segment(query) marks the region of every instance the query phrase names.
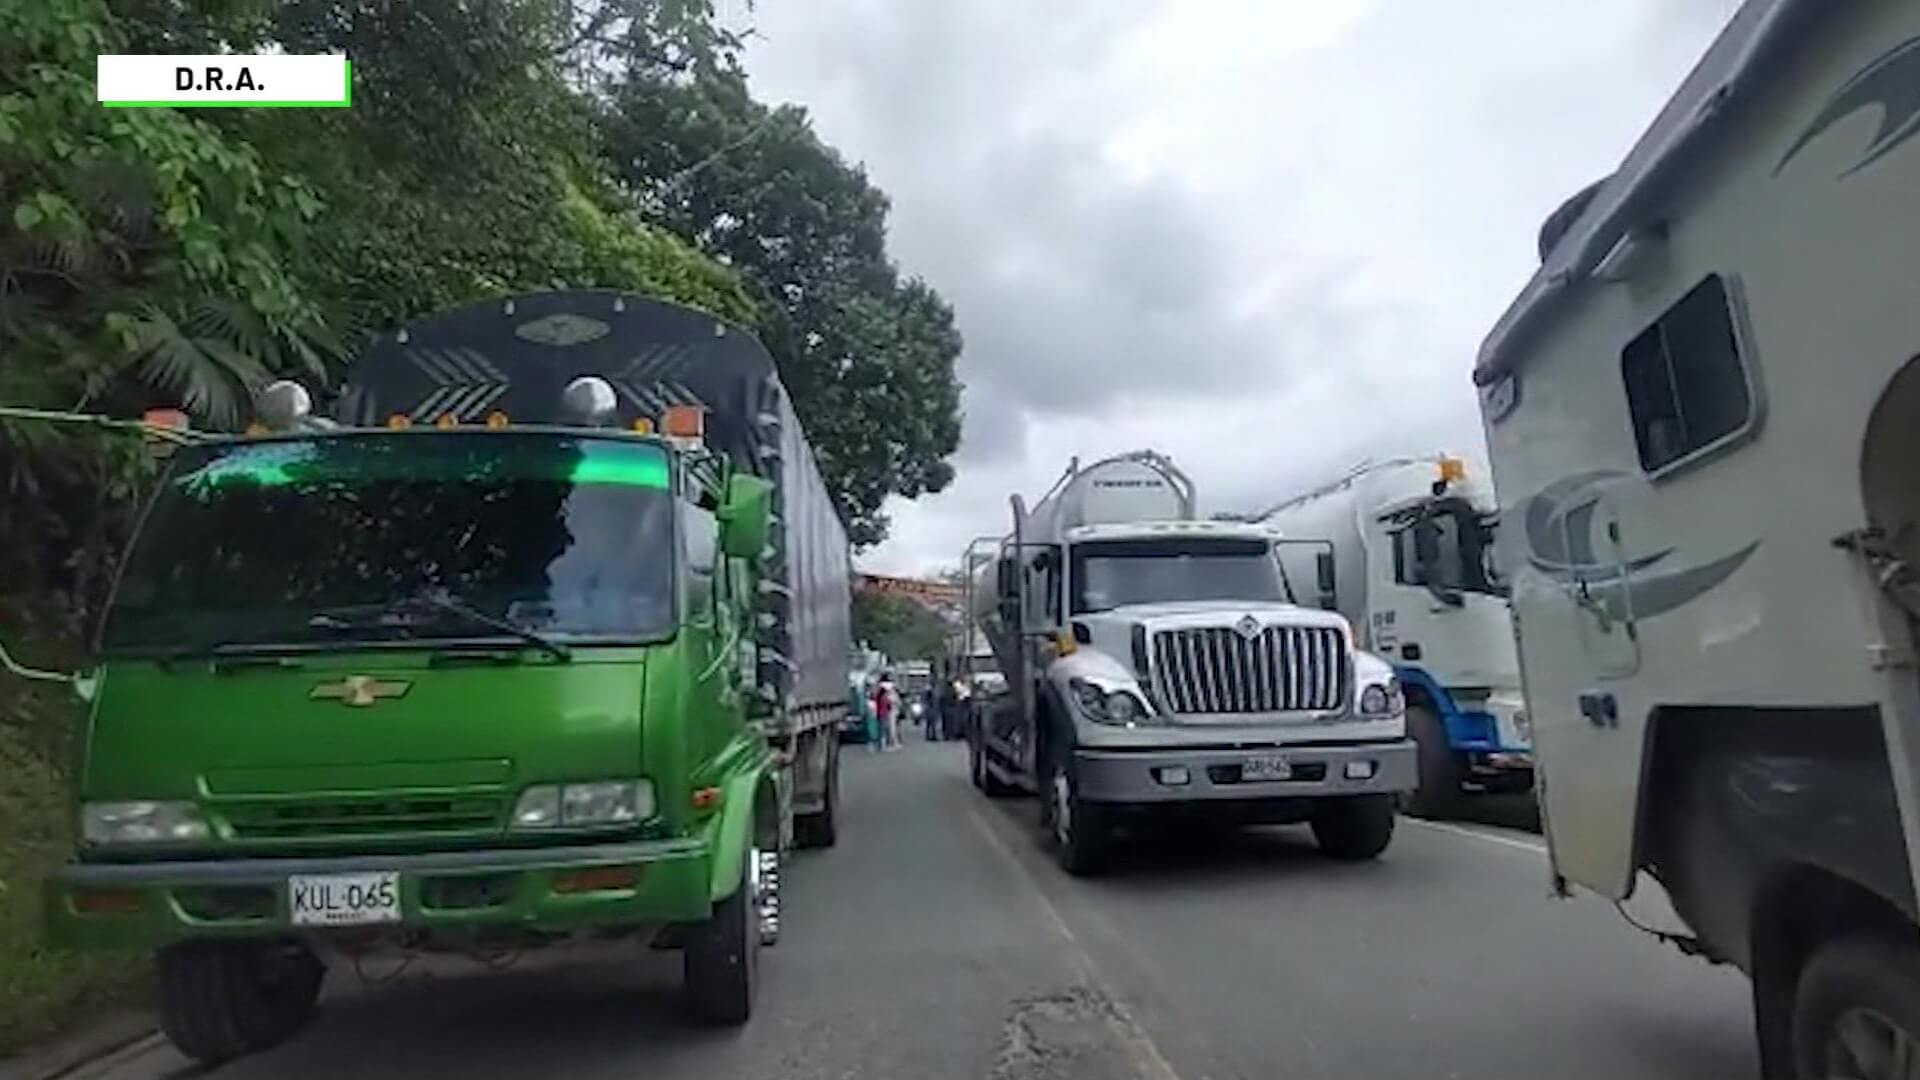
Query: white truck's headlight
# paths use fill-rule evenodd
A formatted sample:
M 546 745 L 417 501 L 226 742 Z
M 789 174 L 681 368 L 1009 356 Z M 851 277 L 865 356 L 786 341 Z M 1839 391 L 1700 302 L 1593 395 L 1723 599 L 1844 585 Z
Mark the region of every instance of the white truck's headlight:
M 1359 711 L 1364 717 L 1385 717 L 1399 714 L 1403 711 L 1404 705 L 1401 693 L 1395 682 L 1369 684 L 1364 687 L 1359 696 Z
M 1151 711 L 1141 696 L 1135 691 L 1126 687 L 1113 688 L 1102 686 L 1088 679 L 1074 678 L 1069 681 L 1069 690 L 1080 713 L 1091 721 L 1102 724 L 1123 725 L 1145 722 L 1151 719 Z
M 642 821 L 654 815 L 655 795 L 651 780 L 639 779 L 588 782 L 559 785 L 536 785 L 523 790 L 515 805 L 512 816 L 512 828 L 524 830 L 571 826 L 621 824 Z
M 116 801 L 84 803 L 81 812 L 82 839 L 88 845 L 109 845 L 192 842 L 210 838 L 211 830 L 198 806 L 190 801 Z

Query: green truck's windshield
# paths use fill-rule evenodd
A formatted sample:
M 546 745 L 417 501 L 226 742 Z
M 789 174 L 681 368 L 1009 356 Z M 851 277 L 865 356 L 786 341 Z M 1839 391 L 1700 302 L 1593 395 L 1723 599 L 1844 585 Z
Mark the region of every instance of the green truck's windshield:
M 388 619 L 366 619 L 363 612 L 439 591 L 476 611 L 549 636 L 637 640 L 662 635 L 672 627 L 672 502 L 667 455 L 658 445 L 530 432 L 413 433 L 354 434 L 182 450 L 137 539 L 107 617 L 102 644 L 109 651 L 498 636 L 498 631 L 425 604 L 397 607 Z

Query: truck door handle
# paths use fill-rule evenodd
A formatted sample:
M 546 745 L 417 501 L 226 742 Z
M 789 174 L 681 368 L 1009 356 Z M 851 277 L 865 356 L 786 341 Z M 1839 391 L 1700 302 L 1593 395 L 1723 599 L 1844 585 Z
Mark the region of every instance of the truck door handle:
M 1618 727 L 1618 706 L 1616 696 L 1608 691 L 1580 691 L 1577 700 L 1580 713 L 1595 727 L 1614 729 Z

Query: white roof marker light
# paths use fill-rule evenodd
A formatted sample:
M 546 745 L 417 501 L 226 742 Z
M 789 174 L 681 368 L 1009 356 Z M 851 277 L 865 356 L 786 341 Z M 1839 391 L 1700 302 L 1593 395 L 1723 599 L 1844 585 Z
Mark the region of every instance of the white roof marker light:
M 259 424 L 274 432 L 285 432 L 333 426 L 312 415 L 313 405 L 311 394 L 301 383 L 281 378 L 269 384 L 256 393 L 255 409 Z
M 586 426 L 603 427 L 612 417 L 617 405 L 617 396 L 608 381 L 598 376 L 587 375 L 578 377 L 569 382 L 562 393 L 562 403 L 567 412 Z

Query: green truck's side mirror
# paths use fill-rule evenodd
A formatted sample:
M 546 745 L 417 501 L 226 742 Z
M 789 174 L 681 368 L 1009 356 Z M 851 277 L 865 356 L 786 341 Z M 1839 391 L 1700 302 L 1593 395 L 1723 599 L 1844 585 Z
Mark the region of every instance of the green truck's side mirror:
M 97 689 L 98 679 L 94 672 L 69 674 L 28 667 L 17 662 L 1 641 L 0 643 L 0 667 L 17 677 L 33 681 L 67 683 L 82 702 L 92 702 Z
M 749 474 L 737 473 L 729 477 L 722 503 L 717 512 L 722 550 L 728 557 L 751 558 L 758 557 L 767 545 L 771 524 L 771 508 L 773 485 L 767 480 Z

